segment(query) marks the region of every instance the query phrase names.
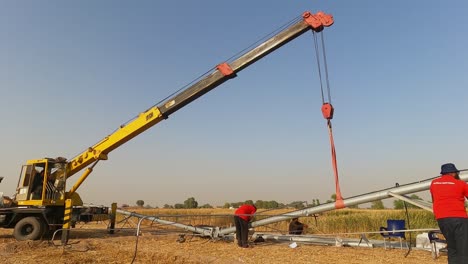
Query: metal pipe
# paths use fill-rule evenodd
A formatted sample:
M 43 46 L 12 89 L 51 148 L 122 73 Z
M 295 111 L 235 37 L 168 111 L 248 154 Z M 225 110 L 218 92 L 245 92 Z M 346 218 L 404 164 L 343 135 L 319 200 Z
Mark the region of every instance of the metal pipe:
M 393 197 L 409 203 L 426 210 L 432 212 L 433 212 L 432 207 L 432 205 L 426 205 L 419 202 L 415 201 L 408 197 L 401 195 L 390 192 L 389 191 L 389 195 L 393 196 Z
M 214 230 L 205 228 L 190 226 L 192 225 L 187 225 L 171 221 L 163 220 L 158 218 L 154 216 L 150 216 L 139 214 L 132 212 L 117 209 L 116 212 L 124 215 L 137 217 L 141 219 L 145 219 L 162 224 L 168 225 L 180 228 L 186 231 L 189 231 L 200 234 L 204 236 L 208 236 L 211 237 L 213 233 L 213 231 Z
M 255 233 L 252 239 L 257 239 L 255 238 L 261 237 L 266 241 L 289 242 L 297 242 L 314 244 L 321 245 L 334 245 L 345 246 L 368 247 L 374 247 L 374 243 L 370 242 L 368 239 L 363 237 L 359 239 L 348 238 L 332 237 L 317 236 L 309 235 L 283 235 L 264 233 Z

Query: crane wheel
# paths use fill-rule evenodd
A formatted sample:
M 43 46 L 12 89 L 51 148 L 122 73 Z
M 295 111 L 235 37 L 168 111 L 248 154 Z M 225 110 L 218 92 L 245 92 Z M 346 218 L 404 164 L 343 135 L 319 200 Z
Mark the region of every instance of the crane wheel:
M 45 231 L 44 225 L 41 220 L 40 218 L 31 216 L 22 219 L 16 224 L 14 230 L 13 235 L 18 241 L 31 240 L 37 240 L 41 238 Z

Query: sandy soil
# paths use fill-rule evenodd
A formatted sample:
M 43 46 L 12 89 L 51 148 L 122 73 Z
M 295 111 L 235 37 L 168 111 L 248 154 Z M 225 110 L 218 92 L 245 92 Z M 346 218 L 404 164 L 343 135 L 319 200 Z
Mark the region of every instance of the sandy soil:
M 232 242 L 209 240 L 197 237 L 187 236 L 187 240 L 183 243 L 177 243 L 177 234 L 159 234 L 143 232 L 138 241 L 132 233 L 111 235 L 107 234 L 103 231 L 72 231 L 69 245 L 63 247 L 58 245 L 59 241 L 52 243 L 48 241 L 17 241 L 11 236 L 12 230 L 0 230 L 0 263 L 68 263 L 133 263 L 153 263 L 296 263 L 334 263 L 338 264 L 377 263 L 407 264 L 428 263 L 448 263 L 445 255 L 433 261 L 430 251 L 413 250 L 405 259 L 406 250 L 396 249 L 336 247 L 329 246 L 299 245 L 296 249 L 289 248 L 288 244 L 275 244 L 267 243 L 257 244 L 248 249 L 239 248 Z

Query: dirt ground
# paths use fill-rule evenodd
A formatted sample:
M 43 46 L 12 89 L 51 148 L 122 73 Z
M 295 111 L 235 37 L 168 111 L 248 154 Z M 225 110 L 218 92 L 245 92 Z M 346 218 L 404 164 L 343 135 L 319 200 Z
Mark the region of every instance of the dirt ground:
M 334 263 L 338 264 L 377 263 L 407 264 L 428 263 L 448 263 L 445 255 L 433 261 L 430 251 L 413 250 L 405 259 L 406 250 L 396 249 L 339 247 L 329 246 L 305 245 L 301 244 L 296 248 L 290 248 L 288 244 L 281 244 L 261 243 L 247 249 L 239 248 L 233 242 L 207 240 L 199 237 L 186 236 L 187 240 L 183 243 L 177 243 L 178 234 L 157 234 L 143 231 L 142 235 L 138 239 L 131 232 L 109 235 L 103 230 L 72 230 L 68 246 L 61 247 L 58 240 L 53 243 L 49 241 L 16 241 L 12 236 L 12 230 L 0 229 L 0 263 L 55 263 L 133 263 L 175 263 L 296 263 Z

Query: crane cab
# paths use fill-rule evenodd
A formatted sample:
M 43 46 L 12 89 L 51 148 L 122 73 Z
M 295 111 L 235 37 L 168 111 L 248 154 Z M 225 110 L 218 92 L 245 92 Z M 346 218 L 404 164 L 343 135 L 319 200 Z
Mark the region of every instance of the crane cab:
M 15 200 L 19 206 L 37 206 L 60 205 L 64 205 L 65 189 L 65 167 L 67 163 L 48 158 L 35 160 L 29 160 L 26 164 L 22 166 L 20 177 L 18 183 Z

